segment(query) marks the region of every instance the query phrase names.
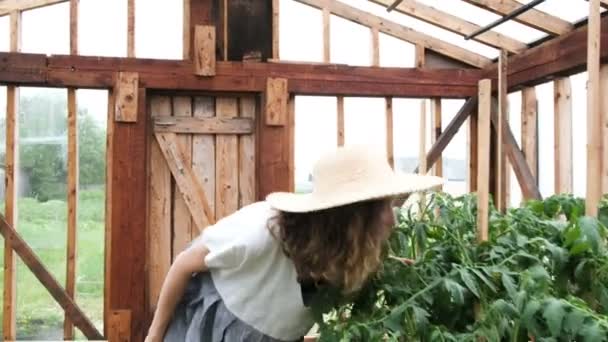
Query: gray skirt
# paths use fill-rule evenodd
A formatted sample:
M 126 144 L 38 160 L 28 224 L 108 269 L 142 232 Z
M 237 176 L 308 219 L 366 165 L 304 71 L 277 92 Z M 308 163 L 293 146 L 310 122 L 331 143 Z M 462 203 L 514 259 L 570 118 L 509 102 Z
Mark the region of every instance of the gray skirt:
M 175 311 L 164 338 L 164 342 L 179 342 L 183 341 L 194 342 L 282 342 L 262 333 L 239 319 L 227 309 L 214 284 L 209 271 L 195 275 L 190 279 L 183 297 Z

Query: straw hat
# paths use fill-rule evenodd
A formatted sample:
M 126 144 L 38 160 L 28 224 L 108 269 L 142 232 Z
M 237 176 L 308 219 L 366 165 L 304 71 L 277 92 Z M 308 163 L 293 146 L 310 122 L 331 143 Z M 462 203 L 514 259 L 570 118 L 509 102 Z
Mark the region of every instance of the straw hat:
M 322 210 L 368 200 L 393 197 L 434 188 L 443 184 L 443 178 L 402 173 L 393 171 L 389 164 L 385 155 L 369 148 L 361 146 L 351 146 L 349 147 L 342 147 L 321 157 L 313 168 L 313 192 L 308 194 L 298 194 L 281 192 L 268 195 L 266 199 L 269 204 L 276 209 L 287 212 L 301 213 Z

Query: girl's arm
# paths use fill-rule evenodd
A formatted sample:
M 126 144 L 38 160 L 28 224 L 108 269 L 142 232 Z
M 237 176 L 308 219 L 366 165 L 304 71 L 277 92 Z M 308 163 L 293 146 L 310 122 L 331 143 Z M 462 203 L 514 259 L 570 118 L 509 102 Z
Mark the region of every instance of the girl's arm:
M 207 266 L 204 261 L 205 257 L 209 252 L 204 245 L 194 245 L 179 254 L 170 268 L 161 289 L 157 306 L 148 334 L 146 341 L 162 341 L 168 324 L 177 304 L 182 296 L 189 280 L 193 273 L 197 273 L 207 271 Z

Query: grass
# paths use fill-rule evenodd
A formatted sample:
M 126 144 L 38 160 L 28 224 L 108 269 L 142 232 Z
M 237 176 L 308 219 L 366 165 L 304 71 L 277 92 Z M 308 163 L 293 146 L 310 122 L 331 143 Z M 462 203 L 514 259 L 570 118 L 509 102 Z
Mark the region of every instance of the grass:
M 79 195 L 78 211 L 76 291 L 76 302 L 101 332 L 103 321 L 103 293 L 104 237 L 104 211 L 105 195 L 103 189 L 81 191 Z M 67 223 L 67 202 L 60 200 L 53 200 L 42 203 L 32 198 L 21 198 L 18 202 L 18 224 L 17 229 L 47 268 L 60 283 L 65 287 Z M 64 312 L 24 264 L 18 258 L 17 265 L 17 339 L 62 340 Z M 0 267 L 0 284 L 3 284 L 4 272 Z M 4 244 L 0 244 L 0 250 L 3 256 Z M 78 330 L 77 337 L 84 338 Z M 0 311 L 0 321 L 3 316 Z

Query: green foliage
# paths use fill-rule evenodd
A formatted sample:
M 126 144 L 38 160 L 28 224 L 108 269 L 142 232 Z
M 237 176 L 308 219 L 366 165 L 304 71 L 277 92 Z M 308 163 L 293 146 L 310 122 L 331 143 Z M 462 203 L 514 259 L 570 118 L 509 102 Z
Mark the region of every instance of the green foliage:
M 531 201 L 521 208 L 511 209 L 504 215 L 492 209 L 490 215 L 490 241 L 481 244 L 476 242 L 476 196 L 470 195 L 454 198 L 446 194 L 436 194 L 426 208 L 420 208 L 422 216 L 411 209 L 398 211 L 398 223 L 388 243 L 388 253 L 395 256 L 416 259 L 415 265 L 407 266 L 391 258 L 386 259 L 382 268 L 354 302 L 336 306 L 318 319 L 322 341 L 477 341 L 481 337 L 488 341 L 528 341 L 531 335 L 538 341 L 608 341 L 608 253 L 606 247 L 608 199 L 604 199 L 598 218 L 584 216 L 584 202 L 569 195 L 554 196 L 542 201 Z

